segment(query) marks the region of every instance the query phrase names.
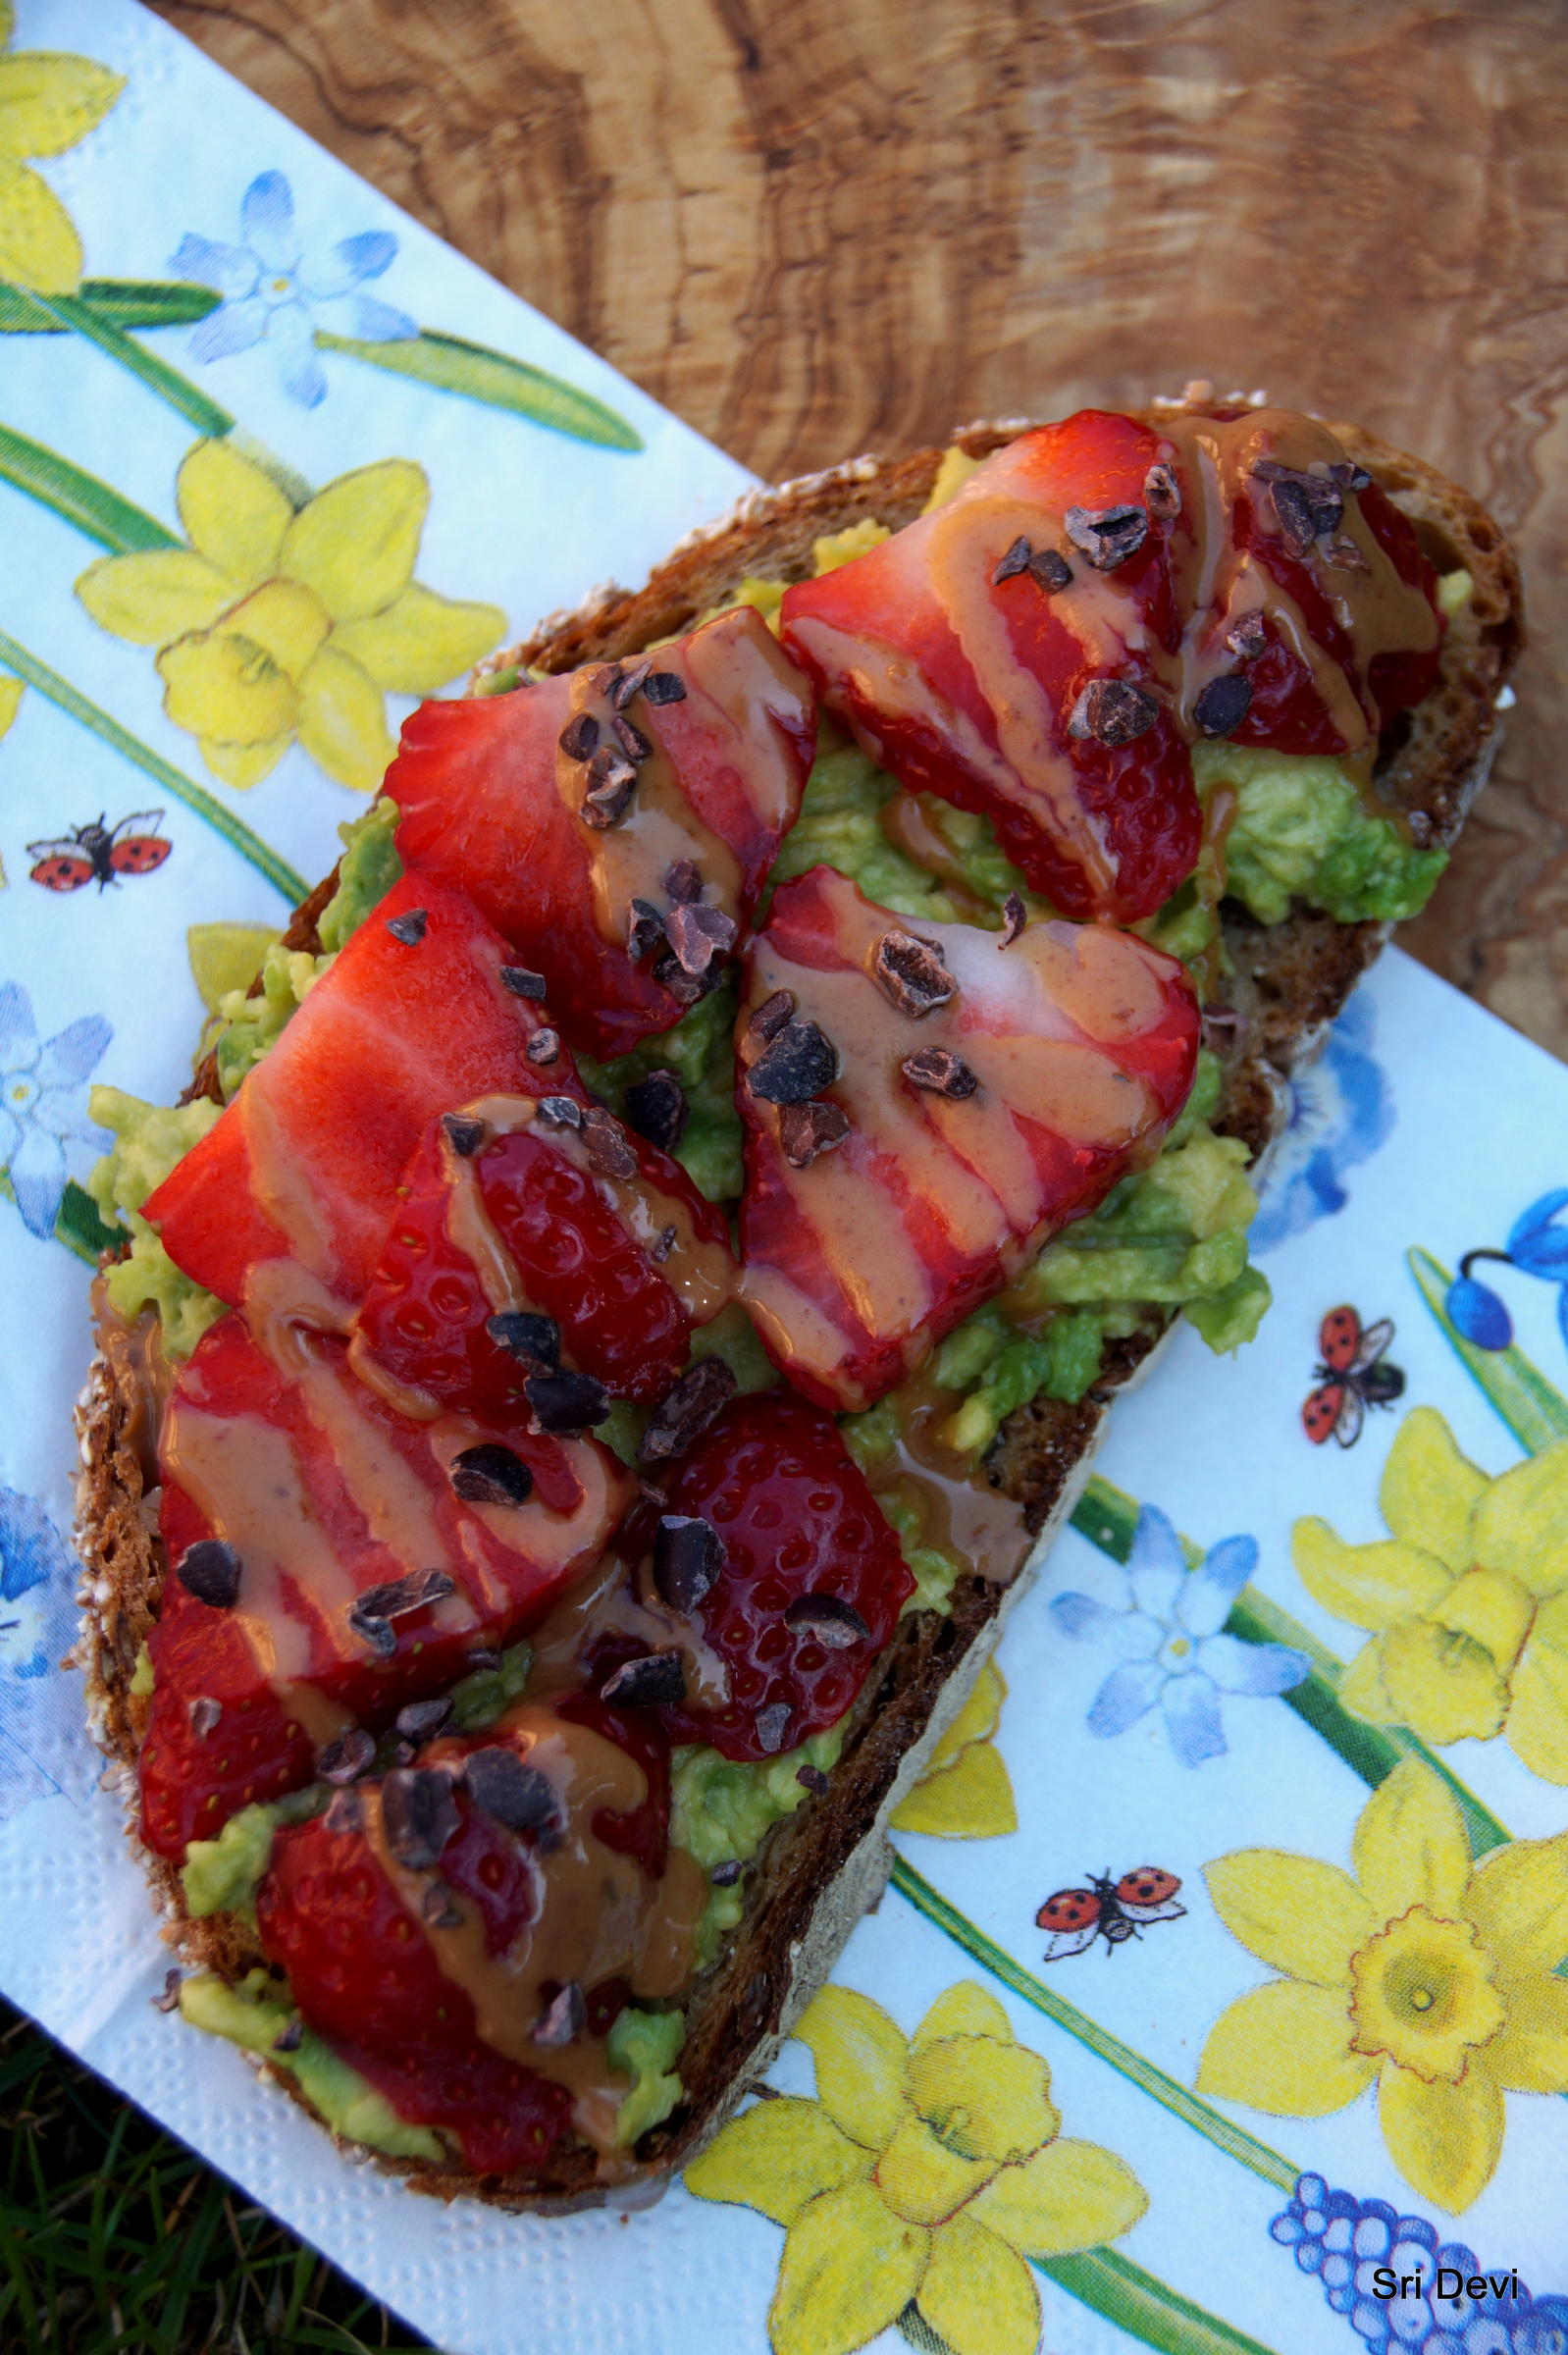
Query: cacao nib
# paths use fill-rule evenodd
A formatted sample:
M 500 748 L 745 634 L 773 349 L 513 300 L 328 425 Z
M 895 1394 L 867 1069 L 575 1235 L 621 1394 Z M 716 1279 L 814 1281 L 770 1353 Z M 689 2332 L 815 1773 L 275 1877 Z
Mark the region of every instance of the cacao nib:
M 677 1704 L 685 1699 L 685 1672 L 679 1652 L 667 1650 L 645 1654 L 624 1662 L 600 1685 L 600 1698 L 609 1706 L 636 1707 Z
M 560 1039 L 557 1031 L 548 1026 L 542 1026 L 528 1041 L 524 1049 L 526 1060 L 533 1066 L 547 1066 L 558 1060 L 560 1051 Z
M 323 1749 L 316 1758 L 316 1773 L 320 1779 L 339 1787 L 347 1786 L 368 1770 L 375 1759 L 376 1743 L 368 1731 L 358 1726 L 350 1728 Z
M 590 1168 L 599 1175 L 621 1179 L 636 1178 L 641 1166 L 620 1122 L 604 1108 L 596 1106 L 584 1113 L 583 1129 Z
M 237 1599 L 242 1573 L 241 1558 L 234 1547 L 221 1539 L 202 1539 L 189 1545 L 176 1565 L 176 1575 L 182 1585 L 197 1599 L 219 1609 L 231 1609 Z
M 476 1807 L 501 1826 L 515 1832 L 536 1832 L 558 1828 L 563 1813 L 555 1787 L 544 1770 L 525 1762 L 512 1749 L 498 1744 L 474 1751 L 463 1763 L 462 1779 Z
M 546 994 L 546 982 L 543 974 L 523 967 L 504 966 L 499 968 L 502 986 L 511 994 L 525 1000 L 542 1001 Z
M 690 1617 L 695 1613 L 716 1581 L 725 1558 L 725 1548 L 716 1529 L 703 1517 L 665 1514 L 658 1523 L 653 1544 L 653 1577 L 656 1593 L 670 1608 Z
M 1023 930 L 1028 919 L 1026 907 L 1020 895 L 1016 892 L 1007 895 L 1003 909 L 1004 922 L 998 945 L 1002 949 L 1011 946 Z
M 434 1769 L 398 1768 L 387 1775 L 381 1789 L 383 1824 L 388 1849 L 394 1861 L 412 1871 L 433 1867 L 458 1828 L 459 1820 L 449 1776 Z
M 1090 738 L 1112 749 L 1129 743 L 1152 727 L 1159 715 L 1159 705 L 1152 695 L 1128 680 L 1096 678 L 1083 689 L 1068 721 L 1071 734 L 1081 739 Z
M 615 712 L 624 712 L 651 676 L 653 669 L 652 661 L 645 657 L 618 678 L 610 690 L 610 702 Z
M 438 1697 L 408 1703 L 398 1710 L 394 1721 L 395 1729 L 404 1740 L 416 1744 L 432 1739 L 443 1729 L 452 1712 L 452 1703 L 449 1698 Z
M 815 1023 L 790 1020 L 774 1033 L 747 1075 L 746 1085 L 753 1098 L 781 1105 L 805 1102 L 832 1083 L 839 1071 L 837 1049 Z
M 735 1374 L 723 1359 L 715 1356 L 697 1361 L 682 1375 L 655 1409 L 646 1426 L 639 1449 L 640 1459 L 646 1462 L 663 1461 L 683 1453 L 712 1421 L 737 1388 Z
M 727 1859 L 715 1865 L 709 1875 L 711 1885 L 719 1887 L 732 1887 L 740 1880 L 744 1868 L 739 1859 Z
M 748 1034 L 767 1041 L 773 1039 L 794 1015 L 796 1003 L 793 993 L 785 989 L 780 989 L 769 996 L 751 1017 L 747 1025 Z
M 946 1048 L 933 1046 L 921 1049 L 904 1061 L 901 1067 L 904 1073 L 916 1087 L 955 1100 L 962 1100 L 973 1094 L 979 1085 L 978 1075 L 965 1060 Z
M 765 1753 L 774 1754 L 783 1749 L 791 1718 L 791 1710 L 785 1702 L 775 1702 L 765 1706 L 757 1713 L 756 1728 L 758 1741 Z
M 617 716 L 612 723 L 616 740 L 627 757 L 635 764 L 640 765 L 652 758 L 654 748 L 649 737 L 628 718 Z
M 664 887 L 672 901 L 681 904 L 698 900 L 703 890 L 703 878 L 694 861 L 686 859 L 675 862 L 664 875 Z
M 829 1777 L 819 1768 L 807 1762 L 798 1769 L 796 1779 L 800 1785 L 818 1796 L 824 1795 L 829 1789 Z
M 1028 568 L 1032 551 L 1030 541 L 1020 534 L 1009 547 L 997 564 L 992 575 L 993 585 L 1001 586 L 1007 581 L 1021 574 Z
M 627 1120 L 637 1132 L 664 1152 L 672 1152 L 686 1128 L 691 1107 L 684 1088 L 676 1073 L 662 1068 L 653 1071 L 625 1090 L 624 1104 Z
M 1148 533 L 1148 515 L 1142 506 L 1127 503 L 1096 511 L 1075 505 L 1067 510 L 1064 521 L 1068 539 L 1080 550 L 1094 569 L 1106 573 L 1118 568 L 1140 550 Z
M 810 1637 L 829 1649 L 847 1649 L 869 1639 L 870 1629 L 861 1613 L 841 1597 L 825 1593 L 813 1593 L 798 1597 L 787 1606 L 783 1614 L 785 1624 L 793 1632 Z
M 528 1310 L 507 1310 L 494 1315 L 488 1320 L 486 1329 L 490 1338 L 529 1370 L 541 1373 L 554 1373 L 558 1368 L 561 1337 L 559 1324 L 548 1315 Z
M 272 2041 L 271 2049 L 281 2054 L 288 2054 L 298 2050 L 303 2040 L 303 2022 L 296 2016 L 288 2020 Z
M 531 1427 L 538 1433 L 558 1436 L 575 1436 L 604 1421 L 610 1412 L 610 1402 L 601 1385 L 592 1375 L 571 1371 L 561 1371 L 526 1379 L 523 1388 L 531 1409 Z
M 572 760 L 585 760 L 593 754 L 600 742 L 600 725 L 596 716 L 589 711 L 581 711 L 570 720 L 558 738 L 559 749 Z
M 1203 737 L 1218 738 L 1229 736 L 1246 715 L 1253 699 L 1252 682 L 1241 673 L 1224 673 L 1209 681 L 1200 694 L 1193 707 L 1194 719 Z
M 533 2043 L 545 2049 L 560 2049 L 569 2045 L 582 2033 L 587 2017 L 587 2008 L 582 1990 L 577 1983 L 569 1981 L 560 1987 L 530 2031 Z
M 806 1103 L 781 1105 L 779 1115 L 779 1138 L 786 1160 L 795 1168 L 809 1168 L 819 1154 L 843 1142 L 850 1132 L 851 1123 L 843 1108 L 830 1101 L 810 1098 Z
M 1252 658 L 1262 654 L 1267 643 L 1267 632 L 1263 614 L 1255 610 L 1241 616 L 1228 634 L 1225 642 L 1228 650 L 1242 659 Z
M 192 1699 L 188 1705 L 188 1720 L 191 1731 L 198 1740 L 204 1740 L 217 1728 L 223 1717 L 222 1704 L 213 1697 L 203 1696 Z
M 489 1132 L 487 1124 L 481 1119 L 453 1113 L 443 1116 L 442 1125 L 452 1150 L 461 1158 L 471 1158 L 485 1142 Z
M 644 898 L 634 897 L 628 903 L 628 952 L 634 962 L 640 962 L 664 942 L 664 917 L 653 904 Z
M 1324 550 L 1325 561 L 1334 568 L 1366 573 L 1372 569 L 1369 560 L 1356 542 L 1347 535 L 1339 535 L 1328 540 Z
M 574 1099 L 564 1095 L 554 1094 L 538 1099 L 538 1117 L 545 1126 L 577 1130 L 583 1126 L 584 1119 L 583 1107 Z
M 1030 557 L 1027 569 L 1032 580 L 1045 594 L 1055 594 L 1068 587 L 1072 578 L 1071 566 L 1057 550 L 1044 549 L 1038 550 Z
M 454 1590 L 452 1578 L 441 1569 L 408 1573 L 404 1578 L 363 1591 L 347 1613 L 349 1625 L 380 1653 L 391 1654 L 395 1648 L 395 1637 L 391 1621 L 419 1610 L 449 1596 Z
M 491 1506 L 519 1506 L 528 1500 L 534 1486 L 533 1475 L 527 1463 L 511 1449 L 497 1441 L 487 1441 L 465 1448 L 456 1455 L 449 1470 L 452 1492 L 465 1502 Z
M 1157 521 L 1171 521 L 1180 515 L 1182 503 L 1179 485 L 1171 467 L 1163 462 L 1157 462 L 1148 469 L 1143 486 L 1145 507 L 1150 517 Z
M 416 946 L 424 940 L 428 927 L 428 913 L 422 909 L 408 911 L 387 920 L 386 928 L 401 945 Z
M 721 910 L 695 903 L 676 903 L 664 918 L 664 933 L 684 972 L 697 976 L 706 972 L 715 956 L 726 954 L 734 946 L 738 928 L 734 918 Z
M 900 930 L 890 930 L 879 939 L 872 959 L 872 974 L 896 1007 L 912 1019 L 919 1019 L 953 998 L 959 986 L 946 967 L 939 948 Z
M 643 689 L 646 701 L 653 706 L 663 706 L 686 700 L 687 691 L 684 683 L 676 673 L 668 671 L 652 671 L 645 681 Z
M 1313 505 L 1300 482 L 1285 479 L 1271 484 L 1271 497 L 1281 535 L 1294 554 L 1304 554 L 1310 550 L 1317 536 L 1318 528 Z

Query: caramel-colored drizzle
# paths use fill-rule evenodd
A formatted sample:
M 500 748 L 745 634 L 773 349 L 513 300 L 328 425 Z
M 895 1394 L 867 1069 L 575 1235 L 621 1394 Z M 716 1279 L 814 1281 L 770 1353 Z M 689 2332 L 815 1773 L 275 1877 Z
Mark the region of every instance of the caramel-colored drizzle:
M 574 759 L 556 746 L 555 787 L 579 830 L 588 858 L 596 926 L 603 940 L 621 950 L 627 948 L 631 898 L 640 897 L 664 914 L 672 903 L 663 878 L 681 860 L 695 863 L 704 881 L 706 900 L 734 912 L 738 909 L 742 876 L 739 864 L 723 839 L 706 824 L 681 788 L 673 764 L 659 739 L 657 710 L 638 697 L 626 714 L 654 747 L 652 756 L 637 767 L 637 781 L 624 815 L 609 828 L 594 828 L 580 815 L 589 780 L 587 761 Z M 599 723 L 601 744 L 615 745 L 612 723 L 617 715 L 607 694 L 593 684 L 601 673 L 591 668 L 571 676 L 570 718 L 587 713 Z

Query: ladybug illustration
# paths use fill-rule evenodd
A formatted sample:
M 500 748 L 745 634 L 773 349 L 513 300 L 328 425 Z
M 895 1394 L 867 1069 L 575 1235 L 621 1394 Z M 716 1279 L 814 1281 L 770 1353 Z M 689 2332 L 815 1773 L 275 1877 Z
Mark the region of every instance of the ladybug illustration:
M 1406 1376 L 1398 1367 L 1381 1362 L 1395 1334 L 1392 1320 L 1385 1319 L 1364 1330 L 1355 1309 L 1345 1304 L 1331 1311 L 1322 1322 L 1319 1339 L 1321 1362 L 1314 1371 L 1318 1386 L 1302 1406 L 1302 1422 L 1307 1438 L 1315 1444 L 1325 1443 L 1332 1435 L 1343 1448 L 1353 1445 L 1362 1432 L 1366 1405 L 1386 1406 L 1403 1393 Z
M 1049 1897 L 1036 1915 L 1036 1925 L 1050 1933 L 1044 1958 L 1048 1962 L 1086 1951 L 1098 1937 L 1105 1940 L 1107 1952 L 1140 1934 L 1143 1924 L 1182 1917 L 1187 1910 L 1175 1901 L 1182 1882 L 1161 1866 L 1142 1865 L 1114 1881 L 1108 1874 L 1088 1876 L 1089 1887 L 1061 1890 Z
M 55 893 L 72 893 L 96 879 L 101 890 L 123 877 L 151 873 L 167 860 L 173 846 L 156 831 L 165 814 L 162 809 L 131 814 L 109 829 L 103 819 L 74 828 L 67 837 L 27 844 L 27 856 L 36 862 L 30 869 L 30 880 Z

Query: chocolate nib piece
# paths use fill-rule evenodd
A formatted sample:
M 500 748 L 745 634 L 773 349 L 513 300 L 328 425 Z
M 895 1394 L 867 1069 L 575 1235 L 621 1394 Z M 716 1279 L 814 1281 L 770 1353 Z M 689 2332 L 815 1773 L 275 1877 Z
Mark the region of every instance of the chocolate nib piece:
M 917 1020 L 950 1000 L 959 988 L 937 948 L 901 930 L 890 930 L 879 939 L 872 962 L 872 974 L 901 1013 Z
M 203 1539 L 189 1545 L 176 1566 L 176 1577 L 195 1598 L 222 1610 L 232 1607 L 237 1599 L 242 1572 L 241 1558 L 233 1546 L 219 1539 Z
M 346 1786 L 366 1771 L 374 1761 L 376 1747 L 374 1739 L 366 1729 L 357 1726 L 350 1728 L 324 1748 L 317 1755 L 316 1772 L 320 1779 L 339 1787 Z
M 502 985 L 510 994 L 523 999 L 538 1001 L 543 1000 L 546 994 L 546 983 L 544 975 L 530 968 L 516 966 L 503 966 L 498 969 Z
M 560 1040 L 558 1032 L 550 1026 L 541 1026 L 528 1041 L 524 1049 L 526 1060 L 533 1066 L 547 1066 L 558 1060 L 560 1049 Z
M 676 903 L 663 920 L 664 933 L 683 970 L 692 975 L 706 974 L 715 956 L 727 954 L 734 946 L 738 929 L 735 919 L 722 910 L 695 903 Z
M 1027 911 L 1021 896 L 1015 892 L 1009 894 L 1004 903 L 1004 924 L 998 943 L 999 948 L 1004 949 L 1012 945 L 1023 930 L 1027 921 Z
M 599 1175 L 623 1179 L 634 1178 L 639 1174 L 640 1165 L 621 1123 L 603 1107 L 594 1106 L 584 1112 L 583 1130 L 590 1167 Z
M 664 919 L 657 908 L 644 898 L 634 897 L 628 901 L 628 953 L 635 962 L 640 962 L 664 942 Z
M 1031 545 L 1027 537 L 1020 535 L 1013 541 L 997 564 L 992 575 L 993 585 L 1001 586 L 1008 580 L 1022 574 L 1028 567 L 1032 551 Z
M 679 1652 L 666 1649 L 635 1657 L 613 1671 L 600 1686 L 600 1698 L 611 1706 L 638 1707 L 679 1703 L 685 1697 L 685 1673 Z
M 517 1832 L 549 1830 L 559 1825 L 562 1810 L 558 1795 L 548 1774 L 522 1760 L 511 1748 L 497 1744 L 473 1752 L 464 1762 L 462 1778 L 476 1806 L 504 1828 Z
M 783 1615 L 786 1626 L 796 1633 L 810 1636 L 829 1649 L 846 1649 L 869 1639 L 870 1631 L 862 1616 L 848 1602 L 828 1593 L 812 1593 L 799 1597 L 787 1606 Z
M 783 1702 L 775 1702 L 764 1707 L 757 1713 L 756 1724 L 758 1741 L 763 1750 L 770 1754 L 775 1753 L 783 1748 L 791 1717 L 789 1705 Z
M 452 1701 L 446 1697 L 438 1697 L 408 1703 L 398 1710 L 394 1722 L 396 1731 L 407 1741 L 417 1743 L 432 1739 L 444 1726 L 452 1711 Z
M 1216 738 L 1228 736 L 1246 715 L 1253 698 L 1252 682 L 1240 673 L 1226 673 L 1213 678 L 1201 692 L 1193 707 L 1193 716 L 1200 731 L 1205 737 Z
M 562 731 L 558 741 L 560 749 L 570 759 L 585 760 L 597 749 L 600 739 L 600 724 L 594 714 L 584 711 L 577 714 Z
M 851 1124 L 845 1110 L 833 1102 L 814 1098 L 800 1104 L 786 1104 L 780 1107 L 779 1133 L 781 1148 L 792 1168 L 810 1168 L 819 1154 L 843 1142 L 850 1132 Z
M 1148 516 L 1142 505 L 1126 504 L 1096 511 L 1077 506 L 1068 508 L 1064 519 L 1067 536 L 1097 571 L 1108 572 L 1116 569 L 1138 551 L 1147 537 Z
M 443 1116 L 442 1125 L 453 1151 L 461 1158 L 471 1158 L 485 1141 L 488 1133 L 487 1124 L 483 1120 L 468 1116 L 453 1113 Z
M 348 1614 L 348 1624 L 378 1651 L 388 1655 L 395 1649 L 395 1636 L 391 1622 L 442 1599 L 454 1591 L 452 1578 L 441 1569 L 410 1573 L 405 1578 L 369 1589 L 360 1594 Z
M 839 1059 L 833 1044 L 814 1022 L 790 1021 L 777 1030 L 747 1075 L 748 1090 L 754 1098 L 782 1105 L 803 1103 L 832 1083 L 838 1073 Z
M 683 1374 L 655 1409 L 644 1432 L 638 1454 L 645 1463 L 665 1460 L 683 1453 L 709 1425 L 737 1387 L 735 1373 L 724 1360 L 715 1356 L 698 1361 Z
M 581 1987 L 575 1982 L 566 1982 L 556 1993 L 530 2031 L 533 2042 L 544 2049 L 558 2049 L 569 2045 L 583 2030 L 587 2017 L 586 2002 Z
M 563 1371 L 531 1378 L 523 1384 L 532 1412 L 533 1425 L 539 1432 L 559 1436 L 574 1436 L 605 1420 L 610 1410 L 610 1401 L 601 1385 L 592 1376 L 579 1372 Z
M 957 1101 L 973 1095 L 979 1084 L 978 1076 L 965 1060 L 945 1047 L 925 1047 L 904 1060 L 901 1068 L 905 1075 L 917 1087 Z
M 664 1515 L 658 1523 L 653 1545 L 653 1574 L 655 1591 L 669 1607 L 688 1616 L 695 1613 L 716 1581 L 725 1558 L 724 1544 L 713 1525 L 700 1516 Z
M 625 1089 L 624 1106 L 627 1119 L 636 1131 L 664 1152 L 672 1151 L 686 1128 L 690 1108 L 686 1092 L 676 1073 L 659 1068 Z
M 491 1339 L 529 1369 L 541 1373 L 553 1373 L 558 1367 L 561 1338 L 559 1324 L 551 1318 L 536 1311 L 509 1310 L 493 1315 L 487 1322 L 487 1332 Z
M 1111 748 L 1130 742 L 1148 730 L 1159 716 L 1159 706 L 1153 696 L 1130 681 L 1116 679 L 1094 679 L 1083 689 L 1069 719 L 1069 731 L 1077 738 L 1090 738 Z
M 386 928 L 400 944 L 412 946 L 421 943 L 425 937 L 428 926 L 428 913 L 423 910 L 412 910 L 387 920 Z
M 533 1475 L 525 1460 L 500 1442 L 490 1441 L 467 1447 L 454 1457 L 449 1476 L 453 1492 L 465 1502 L 494 1506 L 517 1506 L 526 1502 L 533 1491 Z
M 643 690 L 647 702 L 654 706 L 685 701 L 687 692 L 684 683 L 676 673 L 665 671 L 653 671 L 645 680 Z
M 1157 521 L 1173 520 L 1181 513 L 1181 497 L 1178 483 L 1172 469 L 1164 463 L 1156 463 L 1149 468 L 1143 486 L 1145 506 L 1149 515 Z
M 458 1816 L 449 1777 L 436 1769 L 395 1769 L 385 1778 L 382 1787 L 383 1823 L 388 1849 L 394 1860 L 412 1871 L 432 1867 L 458 1829 Z
M 773 1039 L 795 1014 L 796 1002 L 793 993 L 784 988 L 771 994 L 752 1015 L 747 1026 L 748 1034 L 768 1041 Z

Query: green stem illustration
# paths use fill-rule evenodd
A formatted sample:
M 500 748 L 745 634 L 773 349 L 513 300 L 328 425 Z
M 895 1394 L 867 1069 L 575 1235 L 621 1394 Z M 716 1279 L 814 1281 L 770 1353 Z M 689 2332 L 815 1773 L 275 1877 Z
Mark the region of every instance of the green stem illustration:
M 1027 1971 L 899 1856 L 895 1858 L 890 1884 L 920 1913 L 996 1978 L 1223 2152 L 1281 2190 L 1291 2191 L 1301 2169 L 1228 2119 Z
M 1414 1248 L 1407 1253 L 1407 1263 L 1425 1302 L 1446 1339 L 1491 1406 L 1529 1454 L 1536 1454 L 1568 1436 L 1568 1402 L 1513 1343 L 1500 1350 L 1482 1350 L 1460 1334 L 1447 1315 L 1445 1303 L 1452 1278 L 1429 1252 Z
M 0 478 L 115 554 L 179 548 L 183 544 L 161 523 L 71 460 L 0 423 Z
M 221 439 L 235 430 L 235 418 L 162 358 L 146 350 L 104 311 L 78 296 L 35 294 L 31 299 L 69 330 L 97 346 L 207 438 Z
M 0 630 L 0 664 L 37 691 L 147 775 L 159 787 L 202 817 L 293 906 L 308 897 L 307 882 L 246 825 L 201 786 L 181 772 L 11 637 Z
M 1037 2271 L 1083 2304 L 1162 2355 L 1273 2355 L 1262 2343 L 1236 2329 L 1113 2249 L 1101 2247 L 1059 2258 L 1029 2260 Z M 953 2355 L 949 2343 L 931 2326 L 914 2301 L 898 2317 L 898 2330 L 918 2355 Z
M 1473 1855 L 1479 1857 L 1512 1838 L 1504 1826 L 1426 1744 L 1405 1728 L 1375 1726 L 1345 1710 L 1336 1690 L 1345 1666 L 1304 1627 L 1250 1584 L 1237 1598 L 1225 1624 L 1227 1632 L 1252 1643 L 1276 1642 L 1304 1652 L 1312 1662 L 1310 1677 L 1281 1697 L 1370 1789 L 1378 1787 L 1404 1757 L 1415 1756 L 1446 1785 L 1461 1808 Z M 1094 1474 L 1071 1519 L 1072 1527 L 1119 1563 L 1128 1560 L 1139 1508 L 1135 1499 Z M 1203 1550 L 1183 1537 L 1183 1550 L 1192 1566 L 1203 1560 Z

